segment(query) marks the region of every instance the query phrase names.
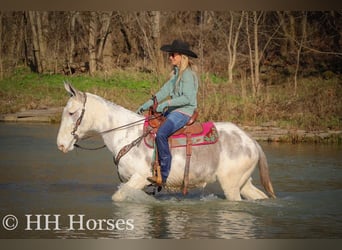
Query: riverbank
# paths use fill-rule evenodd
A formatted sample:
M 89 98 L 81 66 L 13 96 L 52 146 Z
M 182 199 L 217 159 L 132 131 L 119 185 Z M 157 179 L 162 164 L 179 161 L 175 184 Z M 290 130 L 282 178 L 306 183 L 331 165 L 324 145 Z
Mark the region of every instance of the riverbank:
M 251 137 L 258 141 L 269 142 L 281 142 L 297 144 L 298 143 L 335 143 L 342 144 L 342 130 L 323 130 L 311 131 L 300 129 L 286 129 L 272 126 L 268 124 L 265 124 L 260 126 L 256 126 L 238 125 L 244 130 L 251 135 Z M 56 107 L 54 108 L 50 108 L 34 110 L 27 110 L 19 112 L 7 114 L 0 114 L 0 122 L 36 123 L 56 123 L 60 122 L 61 114 L 64 107 Z
M 228 121 L 238 124 L 252 135 L 256 139 L 266 141 L 283 141 L 295 143 L 304 142 L 336 142 L 341 143 L 342 119 L 342 79 L 338 76 L 327 78 L 314 77 L 299 79 L 297 93 L 294 95 L 292 83 L 288 82 L 267 84 L 262 86 L 258 96 L 253 95 L 248 79 L 236 81 L 228 84 L 226 79 L 214 75 L 204 74 L 201 78 L 198 94 L 199 122 L 210 121 L 224 122 Z M 77 75 L 67 76 L 59 74 L 53 75 L 41 75 L 30 72 L 25 68 L 18 68 L 12 75 L 0 81 L 0 121 L 15 122 L 52 122 L 57 124 L 60 120 L 62 107 L 66 104 L 69 97 L 64 89 L 63 82 L 69 80 L 77 89 L 98 95 L 129 110 L 135 110 L 161 88 L 161 84 L 167 79 L 161 79 L 150 73 L 128 70 L 117 70 L 110 75 L 99 75 L 91 77 L 86 75 Z
M 52 123 L 59 122 L 63 107 L 56 107 L 54 108 L 50 108 L 34 110 L 26 110 L 14 113 L 4 114 L 0 114 L 0 122 L 22 122 L 35 123 L 33 122 L 42 123 Z

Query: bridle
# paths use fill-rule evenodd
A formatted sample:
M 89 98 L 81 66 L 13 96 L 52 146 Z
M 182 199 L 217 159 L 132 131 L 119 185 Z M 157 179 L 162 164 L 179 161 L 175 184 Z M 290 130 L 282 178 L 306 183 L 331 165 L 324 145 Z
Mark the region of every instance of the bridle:
M 74 138 L 76 141 L 76 143 L 79 139 L 79 137 L 76 133 L 76 132 L 82 121 L 84 116 L 85 111 L 85 107 L 87 100 L 87 96 L 85 92 L 83 92 L 84 98 L 83 107 L 81 113 L 81 114 L 77 120 L 73 129 L 71 133 L 71 134 Z

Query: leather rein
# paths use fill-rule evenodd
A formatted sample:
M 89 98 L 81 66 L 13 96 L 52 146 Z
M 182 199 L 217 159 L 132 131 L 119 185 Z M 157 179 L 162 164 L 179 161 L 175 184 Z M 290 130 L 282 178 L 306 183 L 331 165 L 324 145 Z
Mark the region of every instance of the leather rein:
M 81 114 L 78 119 L 77 119 L 74 127 L 71 133 L 71 134 L 74 138 L 76 141 L 74 145 L 76 147 L 85 150 L 98 150 L 106 147 L 106 145 L 98 146 L 100 147 L 91 148 L 85 147 L 78 144 L 77 143 L 80 139 L 84 139 L 82 140 L 88 139 L 96 135 L 92 135 L 85 138 L 80 138 L 76 133 L 84 117 L 85 112 L 85 108 L 87 100 L 87 96 L 85 92 L 83 92 L 84 98 L 83 106 L 82 109 Z M 158 113 L 153 115 L 152 115 L 147 118 L 145 118 L 117 127 L 100 132 L 97 134 L 103 134 L 111 132 L 117 130 L 127 128 L 139 123 L 143 122 L 147 120 L 148 121 L 154 120 L 159 118 L 163 115 Z M 150 131 L 146 131 L 143 135 L 139 137 L 131 143 L 129 149 L 138 144 L 142 139 L 143 138 L 147 136 Z M 127 145 L 123 148 L 128 148 Z M 120 150 L 119 154 L 120 156 L 120 151 L 122 155 L 122 152 Z

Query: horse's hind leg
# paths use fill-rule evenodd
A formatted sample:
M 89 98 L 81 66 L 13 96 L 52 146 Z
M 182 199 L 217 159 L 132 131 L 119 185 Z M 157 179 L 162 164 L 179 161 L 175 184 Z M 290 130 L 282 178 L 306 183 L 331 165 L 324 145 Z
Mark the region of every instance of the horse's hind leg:
M 233 173 L 227 173 L 223 174 L 218 174 L 217 177 L 218 180 L 224 193 L 227 200 L 234 201 L 239 201 L 241 200 L 240 189 L 238 183 L 239 182 L 234 181 L 234 178 L 232 178 Z
M 250 200 L 264 199 L 268 198 L 266 194 L 252 184 L 252 178 L 249 178 L 245 184 L 242 188 L 241 190 L 241 194 L 245 199 Z
M 225 195 L 228 200 L 240 201 L 242 199 L 241 194 L 242 196 L 242 189 L 245 184 L 246 186 L 246 196 L 250 196 L 253 199 L 259 199 L 260 195 L 251 192 L 257 193 L 256 189 L 250 182 L 250 177 L 255 167 L 257 159 L 255 158 L 248 158 L 246 159 L 242 158 L 233 161 L 225 161 L 225 168 L 221 168 L 217 173 L 217 177 L 220 183 Z M 226 167 L 228 166 L 235 166 L 233 167 Z M 243 195 L 244 199 L 246 197 Z M 253 198 L 255 196 L 258 198 Z

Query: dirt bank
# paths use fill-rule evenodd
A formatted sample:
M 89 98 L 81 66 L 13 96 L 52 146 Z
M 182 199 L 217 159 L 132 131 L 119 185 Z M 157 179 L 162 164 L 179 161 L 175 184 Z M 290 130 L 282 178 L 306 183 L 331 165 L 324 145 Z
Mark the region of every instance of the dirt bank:
M 49 123 L 58 122 L 60 119 L 61 114 L 63 109 L 63 107 L 57 107 L 53 108 L 50 108 L 34 110 L 26 110 L 15 113 L 5 114 L 0 114 L 0 122 L 32 122 L 45 123 Z
M 331 130 L 309 131 L 297 129 L 287 129 L 270 126 L 267 125 L 263 126 L 249 126 L 239 125 L 243 129 L 255 139 L 258 141 L 277 142 L 281 142 L 300 143 L 304 142 L 327 143 L 342 143 L 342 131 Z M 61 114 L 64 107 L 56 107 L 54 108 L 50 108 L 35 110 L 27 110 L 15 113 L 7 114 L 0 114 L 0 122 L 26 122 L 51 123 L 55 123 L 60 121 Z
M 331 130 L 309 131 L 297 129 L 285 129 L 276 127 L 266 126 L 240 126 L 255 139 L 258 141 L 279 142 L 301 143 L 303 142 L 326 143 L 342 143 L 342 131 Z

